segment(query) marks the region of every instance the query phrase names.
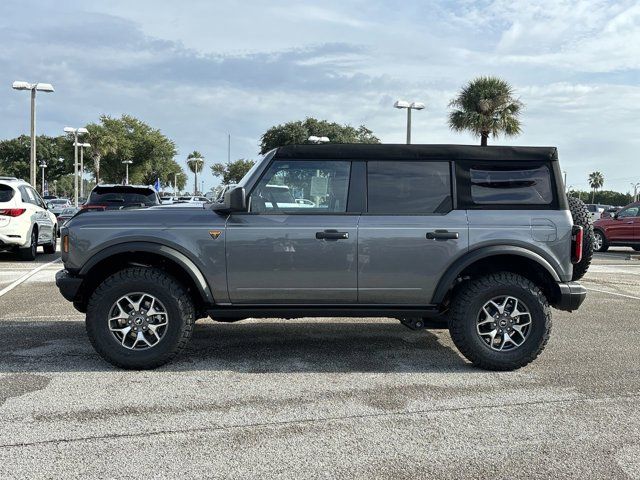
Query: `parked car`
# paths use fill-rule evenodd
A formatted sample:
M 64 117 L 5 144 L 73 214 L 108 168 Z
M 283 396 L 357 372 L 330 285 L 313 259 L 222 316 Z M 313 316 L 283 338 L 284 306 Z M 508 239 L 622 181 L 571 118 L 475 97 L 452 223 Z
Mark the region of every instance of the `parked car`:
M 43 246 L 44 252 L 50 254 L 56 252 L 58 223 L 55 215 L 48 210 L 44 201 L 33 187 L 25 181 L 12 177 L 0 177 L 0 250 L 10 250 L 17 251 L 23 260 L 35 260 L 37 252 L 37 246 Z
M 162 205 L 168 205 L 174 203 L 174 202 L 176 198 L 172 196 L 163 196 L 159 198 Z
M 50 211 L 57 216 L 66 208 L 70 207 L 71 203 L 69 199 L 61 198 L 53 199 L 46 202 Z
M 640 251 L 640 202 L 636 202 L 626 206 L 609 218 L 602 218 L 594 222 L 594 248 L 596 251 L 603 252 L 607 251 L 610 246 L 625 246 L 632 247 L 635 251 Z
M 80 211 L 80 208 L 76 207 L 68 207 L 64 209 L 63 209 L 61 213 L 57 217 L 59 226 L 63 226 L 70 219 L 79 211 Z
M 596 204 L 586 204 L 586 206 L 590 214 L 590 215 L 592 222 L 594 222 L 599 219 L 600 219 L 602 214 L 605 210 Z
M 55 195 L 45 195 L 41 197 L 46 201 L 47 201 L 59 198 Z
M 416 330 L 434 319 L 444 322 L 460 352 L 476 366 L 492 370 L 513 370 L 530 363 L 542 352 L 550 336 L 552 308 L 569 311 L 578 309 L 588 293 L 577 281 L 586 273 L 591 259 L 591 226 L 584 203 L 566 197 L 556 148 L 529 147 L 418 145 L 328 145 L 284 146 L 269 152 L 220 202 L 201 209 L 167 208 L 76 215 L 62 230 L 64 269 L 55 276 L 61 294 L 86 316 L 87 335 L 100 356 L 118 367 L 138 369 L 156 367 L 173 359 L 187 345 L 196 319 L 205 316 L 227 322 L 252 317 L 292 318 L 321 316 L 391 317 Z M 320 199 L 312 206 L 272 198 L 276 182 L 303 199 Z
M 152 187 L 140 185 L 105 185 L 101 184 L 94 187 L 88 199 L 81 207 L 82 210 L 95 210 L 99 211 L 110 210 L 117 210 L 148 207 L 158 205 L 160 205 L 160 200 L 156 190 Z

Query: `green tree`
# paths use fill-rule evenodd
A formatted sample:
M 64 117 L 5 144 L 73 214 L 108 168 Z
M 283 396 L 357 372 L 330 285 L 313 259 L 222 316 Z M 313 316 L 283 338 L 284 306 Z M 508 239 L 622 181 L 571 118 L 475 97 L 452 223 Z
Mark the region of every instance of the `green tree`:
M 633 193 L 624 193 L 607 190 L 602 190 L 597 192 L 592 197 L 592 203 L 617 206 L 625 206 L 633 201 Z M 571 190 L 568 195 L 582 199 L 586 201 L 593 192 L 585 191 Z
M 202 172 L 204 165 L 204 158 L 202 154 L 198 151 L 193 150 L 187 157 L 186 162 L 189 169 L 194 175 L 194 190 L 193 194 L 196 195 L 198 191 L 198 172 Z
M 132 160 L 129 170 L 130 183 L 135 183 L 151 185 L 155 183 L 156 179 L 160 179 L 161 185 L 168 185 L 172 178 L 172 173 L 183 171 L 174 159 L 177 154 L 175 144 L 160 131 L 129 115 L 123 115 L 119 118 L 102 115 L 98 124 L 91 124 L 87 126 L 90 132 L 91 144 L 96 143 L 96 151 L 91 150 L 91 155 L 94 161 L 91 167 L 95 176 L 107 182 L 120 183 L 124 182 L 125 170 L 122 160 Z
M 519 117 L 524 105 L 520 100 L 514 97 L 514 89 L 508 82 L 496 77 L 487 76 L 477 78 L 465 85 L 456 97 L 449 102 L 449 107 L 454 109 L 449 113 L 449 127 L 456 132 L 469 131 L 476 137 L 480 137 L 482 146 L 486 146 L 490 135 L 496 138 L 501 134 L 508 136 L 518 136 L 521 132 L 521 125 Z
M 256 161 L 245 159 L 239 159 L 237 160 L 226 164 L 218 163 L 214 164 L 211 168 L 213 175 L 222 178 L 222 183 L 225 184 L 238 183 L 253 166 Z
M 285 145 L 298 144 L 307 144 L 309 136 L 324 136 L 328 137 L 331 143 L 380 143 L 379 139 L 372 134 L 374 133 L 363 125 L 357 128 L 347 125 L 343 125 L 333 122 L 308 117 L 303 121 L 294 121 L 271 127 L 261 136 L 260 153 L 263 154 L 274 148 Z
M 604 176 L 600 171 L 596 171 L 589 174 L 588 179 L 588 183 L 592 190 L 592 198 L 591 203 L 594 203 L 595 191 L 603 187 L 604 181 Z

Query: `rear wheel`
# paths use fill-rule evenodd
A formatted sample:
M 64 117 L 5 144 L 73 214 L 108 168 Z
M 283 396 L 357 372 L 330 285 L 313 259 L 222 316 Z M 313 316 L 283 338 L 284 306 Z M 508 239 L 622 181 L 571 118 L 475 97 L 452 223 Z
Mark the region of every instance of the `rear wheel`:
M 171 361 L 186 345 L 191 336 L 195 317 L 193 301 L 181 283 L 161 269 L 135 267 L 119 271 L 100 284 L 90 298 L 87 309 L 86 326 L 89 338 L 95 349 L 105 360 L 118 367 L 130 369 L 152 369 Z
M 605 252 L 608 250 L 609 246 L 605 236 L 602 231 L 598 230 L 594 230 L 594 250 L 598 252 Z
M 572 216 L 573 224 L 583 227 L 583 237 L 582 256 L 581 261 L 573 265 L 573 273 L 572 280 L 579 280 L 585 275 L 591 263 L 594 249 L 594 232 L 589 211 L 584 203 L 580 199 L 573 197 L 567 197 L 570 211 Z
M 20 248 L 18 251 L 19 255 L 22 260 L 32 261 L 35 260 L 37 252 L 37 245 L 38 235 L 37 228 L 33 227 L 31 235 L 30 244 L 28 247 Z
M 519 275 L 507 272 L 501 272 L 472 280 L 463 285 L 452 301 L 449 325 L 451 336 L 455 344 L 462 354 L 476 366 L 484 369 L 504 371 L 513 370 L 523 367 L 532 361 L 541 353 L 549 339 L 551 327 L 551 312 L 546 298 L 539 288 L 529 280 Z

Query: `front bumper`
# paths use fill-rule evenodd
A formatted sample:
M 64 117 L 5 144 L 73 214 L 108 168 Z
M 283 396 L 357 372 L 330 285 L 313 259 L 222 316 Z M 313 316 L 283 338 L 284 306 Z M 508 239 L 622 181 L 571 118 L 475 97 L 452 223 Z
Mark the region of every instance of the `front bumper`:
M 82 278 L 73 276 L 66 270 L 61 270 L 57 272 L 55 277 L 56 281 L 56 285 L 63 297 L 69 301 L 73 301 L 77 300 L 78 296 L 83 280 Z
M 571 282 L 559 283 L 560 294 L 558 299 L 552 306 L 558 310 L 571 311 L 578 309 L 586 297 L 587 291 L 579 282 L 575 282 Z

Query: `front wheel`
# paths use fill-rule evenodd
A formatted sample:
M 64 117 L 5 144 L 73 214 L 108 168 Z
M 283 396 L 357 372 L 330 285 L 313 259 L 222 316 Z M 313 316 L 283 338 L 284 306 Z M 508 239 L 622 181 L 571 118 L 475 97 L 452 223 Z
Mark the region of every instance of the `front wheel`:
M 605 252 L 608 250 L 609 246 L 605 236 L 600 230 L 594 230 L 594 250 L 598 252 Z
M 86 327 L 89 338 L 95 349 L 105 360 L 118 367 L 129 369 L 152 369 L 171 361 L 186 345 L 191 336 L 195 315 L 193 301 L 184 287 L 176 279 L 160 269 L 135 267 L 122 270 L 105 279 L 93 293 L 87 306 Z
M 449 324 L 451 336 L 455 344 L 462 354 L 476 366 L 484 369 L 506 371 L 518 369 L 533 361 L 543 350 L 550 336 L 551 324 L 551 312 L 546 298 L 539 288 L 529 280 L 519 275 L 508 272 L 502 272 L 471 280 L 463 285 L 452 301 Z

